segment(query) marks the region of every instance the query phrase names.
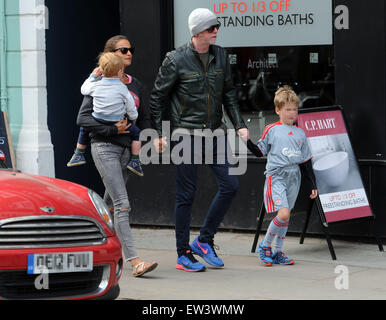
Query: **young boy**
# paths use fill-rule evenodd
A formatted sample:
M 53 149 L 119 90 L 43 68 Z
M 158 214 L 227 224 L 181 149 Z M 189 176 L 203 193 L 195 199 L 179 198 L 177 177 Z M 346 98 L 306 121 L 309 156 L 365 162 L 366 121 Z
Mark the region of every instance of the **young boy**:
M 299 191 L 301 180 L 300 168 L 304 171 L 312 187 L 312 192 L 309 198 L 314 199 L 317 195 L 317 189 L 311 163 L 312 156 L 309 150 L 305 134 L 303 130 L 295 125 L 298 112 L 299 99 L 293 90 L 289 86 L 284 86 L 276 91 L 274 100 L 275 110 L 281 120 L 266 127 L 261 138 L 257 143 L 257 146 L 248 140 L 248 147 L 257 157 L 267 156 L 266 174 L 266 179 L 264 189 L 264 202 L 267 213 L 273 213 L 277 212 L 277 216 L 272 220 L 269 226 L 264 239 L 258 246 L 259 258 L 262 263 L 267 266 L 274 264 L 289 265 L 294 264 L 294 261 L 286 256 L 282 250 L 283 242 L 288 229 L 288 225 L 290 216 L 290 212 L 293 208 Z M 276 240 L 272 253 L 271 246 L 274 240 Z
M 130 136 L 132 140 L 131 150 L 132 156 L 128 165 L 128 169 L 140 176 L 144 176 L 139 159 L 139 155 L 141 147 L 141 143 L 139 139 L 140 133 L 139 129 L 134 123 L 138 116 L 138 113 L 132 96 L 126 86 L 122 83 L 120 79 L 124 69 L 124 63 L 122 58 L 111 52 L 101 54 L 99 61 L 99 68 L 96 68 L 90 76 L 83 84 L 80 91 L 84 95 L 89 95 L 93 97 L 93 111 L 92 115 L 98 122 L 109 124 L 113 124 L 127 117 L 131 125 L 129 128 Z M 86 163 L 79 158 L 79 151 L 84 152 L 84 147 L 83 150 L 76 150 L 75 153 L 67 166 L 72 166 Z M 81 128 L 78 140 L 83 147 L 87 145 L 87 139 L 85 139 L 86 132 Z M 102 74 L 101 81 L 97 78 Z

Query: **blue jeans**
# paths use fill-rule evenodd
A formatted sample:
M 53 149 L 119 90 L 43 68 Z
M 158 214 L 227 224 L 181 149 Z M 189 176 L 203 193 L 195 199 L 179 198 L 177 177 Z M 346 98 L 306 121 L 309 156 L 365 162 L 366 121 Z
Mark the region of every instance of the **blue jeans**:
M 227 157 L 221 157 L 222 161 L 218 158 L 220 152 L 226 155 L 229 147 L 226 142 L 226 136 L 214 138 L 213 150 L 206 149 L 203 141 L 201 150 L 193 150 L 193 144 L 191 140 L 190 145 L 192 158 L 205 158 L 205 153 L 213 152 L 213 164 L 208 164 L 216 178 L 218 186 L 218 191 L 211 203 L 205 220 L 200 230 L 199 240 L 203 242 L 212 242 L 220 224 L 223 220 L 238 190 L 239 184 L 237 176 L 229 175 L 229 169 L 232 165 L 229 162 Z M 198 164 L 194 163 L 190 164 L 180 164 L 175 166 L 176 197 L 175 206 L 175 227 L 177 252 L 179 256 L 183 254 L 190 249 L 189 239 L 192 208 L 195 196 L 197 180 L 197 174 Z M 218 142 L 225 147 L 217 149 Z M 183 150 L 179 153 L 182 157 Z

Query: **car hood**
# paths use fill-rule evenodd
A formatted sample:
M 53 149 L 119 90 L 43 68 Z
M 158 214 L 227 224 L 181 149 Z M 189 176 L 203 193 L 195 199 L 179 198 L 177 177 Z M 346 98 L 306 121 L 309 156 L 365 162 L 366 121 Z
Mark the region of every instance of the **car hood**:
M 5 170 L 0 170 L 0 219 L 5 219 L 13 217 L 40 215 L 48 214 L 55 215 L 83 215 L 95 217 L 97 213 L 88 195 L 88 189 L 77 184 L 57 179 L 38 176 Z M 53 212 L 48 213 L 41 209 L 47 207 L 53 208 Z

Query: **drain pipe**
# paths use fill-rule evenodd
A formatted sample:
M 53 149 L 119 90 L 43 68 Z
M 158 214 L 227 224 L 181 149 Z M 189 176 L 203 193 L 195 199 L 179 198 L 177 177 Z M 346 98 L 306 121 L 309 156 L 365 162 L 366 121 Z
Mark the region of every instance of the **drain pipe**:
M 7 42 L 6 33 L 5 8 L 5 0 L 0 0 L 0 101 L 1 111 L 7 112 L 7 98 L 8 100 L 7 93 L 7 72 L 6 67 L 7 63 L 6 56 L 6 40 Z

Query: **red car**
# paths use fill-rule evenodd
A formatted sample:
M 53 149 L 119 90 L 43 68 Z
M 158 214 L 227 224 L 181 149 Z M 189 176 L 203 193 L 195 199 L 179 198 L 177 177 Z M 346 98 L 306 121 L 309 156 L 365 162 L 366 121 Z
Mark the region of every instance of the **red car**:
M 0 299 L 115 299 L 119 294 L 119 280 L 121 276 L 123 263 L 120 243 L 114 231 L 112 218 L 107 207 L 99 195 L 83 186 L 62 180 L 23 173 L 5 168 L 4 162 L 0 160 L 0 221 Z M 0 151 L 0 159 L 4 157 Z

